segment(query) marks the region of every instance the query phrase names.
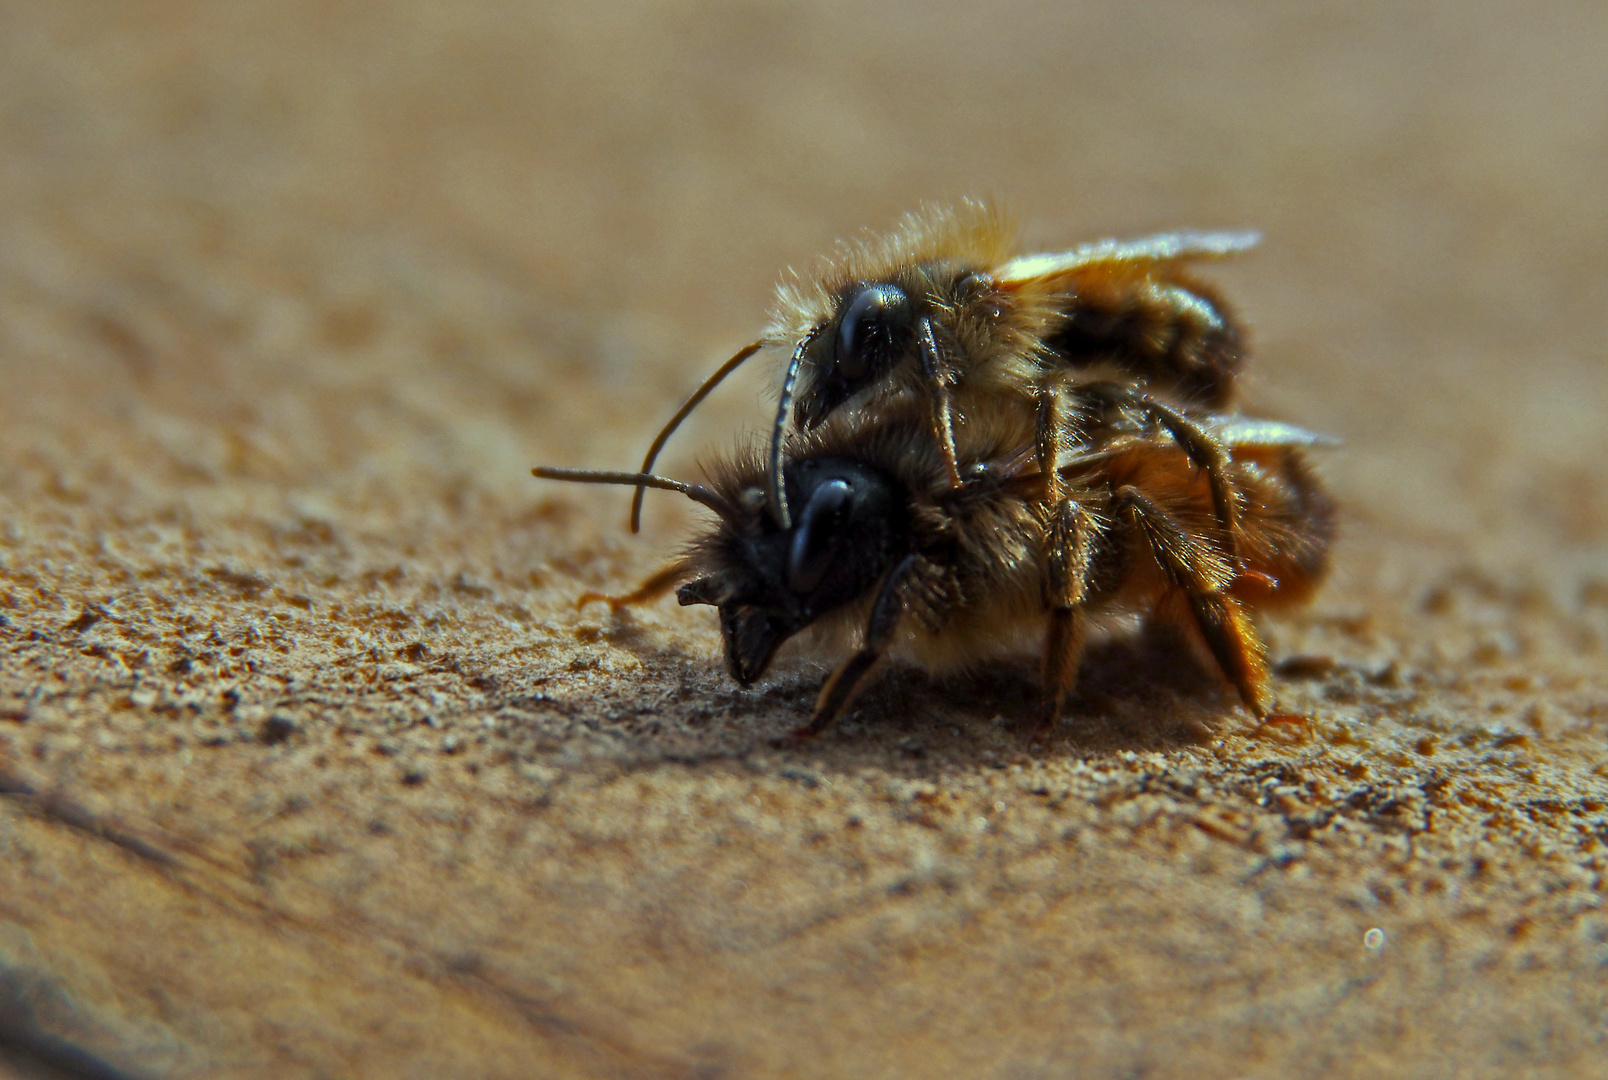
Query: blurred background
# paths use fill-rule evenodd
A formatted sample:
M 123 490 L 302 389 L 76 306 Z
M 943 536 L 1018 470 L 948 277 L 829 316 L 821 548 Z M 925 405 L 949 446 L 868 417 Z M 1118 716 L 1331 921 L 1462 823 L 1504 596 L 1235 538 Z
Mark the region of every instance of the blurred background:
M 0 6 L 0 357 L 13 425 L 46 406 L 22 392 L 72 386 L 141 428 L 142 468 L 316 485 L 404 442 L 446 473 L 513 496 L 533 459 L 625 467 L 701 374 L 757 333 L 782 266 L 807 267 L 839 238 L 886 227 L 919 201 L 991 195 L 1016 214 L 1028 249 L 1184 227 L 1261 229 L 1262 249 L 1213 271 L 1257 333 L 1248 405 L 1346 438 L 1331 474 L 1358 513 L 1385 516 L 1427 537 L 1477 544 L 1495 534 L 1568 547 L 1601 545 L 1608 523 L 1605 354 L 1608 10 L 1595 3 L 1162 4 L 510 3 L 68 3 Z M 672 468 L 762 417 L 768 369 L 720 395 L 673 447 Z M 65 437 L 54 423 L 32 429 L 31 444 Z

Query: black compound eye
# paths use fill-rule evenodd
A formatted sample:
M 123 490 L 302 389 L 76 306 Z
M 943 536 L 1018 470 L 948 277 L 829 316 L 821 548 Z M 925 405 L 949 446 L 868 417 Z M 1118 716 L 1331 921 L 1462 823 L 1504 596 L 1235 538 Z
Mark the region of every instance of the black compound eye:
M 892 351 L 896 337 L 910 325 L 912 316 L 909 298 L 903 290 L 893 284 L 875 284 L 862 287 L 850 302 L 840 321 L 834 369 L 837 377 L 854 384 L 871 373 L 872 365 Z
M 816 591 L 835 561 L 853 496 L 853 488 L 844 479 L 833 479 L 816 487 L 799 516 L 789 548 L 786 571 L 786 585 L 795 595 L 806 596 Z

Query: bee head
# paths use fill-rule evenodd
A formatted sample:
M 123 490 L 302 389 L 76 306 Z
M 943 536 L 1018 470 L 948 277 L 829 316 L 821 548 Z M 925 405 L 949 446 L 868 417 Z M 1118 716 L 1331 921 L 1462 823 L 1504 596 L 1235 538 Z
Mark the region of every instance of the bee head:
M 794 421 L 806 430 L 814 428 L 855 393 L 885 376 L 898 357 L 911 350 L 915 323 L 914 307 L 907 292 L 893 283 L 861 283 L 845 295 L 835 327 L 829 327 L 818 344 L 817 377 L 798 401 Z
M 788 501 L 794 509 L 790 527 L 783 529 L 756 503 L 746 529 L 726 528 L 716 546 L 718 569 L 679 588 L 680 604 L 711 604 L 719 609 L 728 669 L 740 685 L 749 685 L 763 674 L 782 643 L 818 619 L 870 591 L 910 543 L 906 492 L 894 478 L 865 464 L 840 458 L 794 460 L 784 470 Z

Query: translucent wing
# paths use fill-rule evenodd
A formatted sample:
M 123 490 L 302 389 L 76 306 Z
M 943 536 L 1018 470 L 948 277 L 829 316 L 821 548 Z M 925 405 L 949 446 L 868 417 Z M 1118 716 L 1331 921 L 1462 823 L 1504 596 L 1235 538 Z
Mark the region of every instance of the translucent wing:
M 1277 421 L 1235 415 L 1227 416 L 1212 416 L 1201 425 L 1231 449 L 1335 446 L 1341 444 L 1338 439 Z
M 1199 422 L 1202 429 L 1230 450 L 1252 450 L 1291 447 L 1332 447 L 1340 444 L 1340 440 L 1277 421 L 1235 415 L 1202 417 Z M 1084 467 L 1130 452 L 1136 448 L 1154 445 L 1153 436 L 1135 432 L 1118 434 L 1102 441 L 1097 449 L 1072 448 L 1058 458 L 1057 469 Z
M 1112 239 L 1094 242 L 1063 252 L 1022 256 L 1008 261 L 993 273 L 995 280 L 1003 283 L 1022 282 L 1036 278 L 1051 277 L 1103 262 L 1163 263 L 1182 260 L 1223 258 L 1248 250 L 1259 242 L 1260 234 L 1253 232 L 1208 232 L 1180 231 L 1125 241 Z

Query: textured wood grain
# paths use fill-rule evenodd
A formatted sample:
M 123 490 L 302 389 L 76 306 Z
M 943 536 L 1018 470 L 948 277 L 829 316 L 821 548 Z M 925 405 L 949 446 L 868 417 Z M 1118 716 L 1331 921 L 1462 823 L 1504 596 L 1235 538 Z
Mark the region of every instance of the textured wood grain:
M 839 6 L 418 4 L 92 4 L 56 1 L 0 7 L 0 1049 L 31 1075 L 64 1046 L 146 1076 L 1274 1076 L 1601 1075 L 1608 1016 L 1608 917 L 1600 911 L 1608 834 L 1608 220 L 1602 213 L 1608 8 L 1583 4 L 1306 8 L 1277 4 Z M 572 606 L 579 591 L 633 582 L 697 520 L 668 496 L 651 499 L 644 538 L 624 534 L 625 495 L 538 485 L 531 463 L 629 467 L 683 393 L 760 327 L 776 272 L 928 198 L 995 193 L 1043 246 L 1178 227 L 1263 229 L 1260 251 L 1211 271 L 1257 329 L 1251 406 L 1345 439 L 1320 465 L 1345 508 L 1335 577 L 1310 610 L 1267 623 L 1281 708 L 1310 722 L 1257 728 L 1188 653 L 1159 638 L 1100 644 L 1048 753 L 1023 754 L 1034 694 L 1030 661 L 942 683 L 897 670 L 818 746 L 781 752 L 768 741 L 805 717 L 820 670 L 797 662 L 748 693 L 723 676 L 710 616 L 666 602 L 626 618 Z M 666 459 L 673 473 L 765 419 L 760 371 L 714 397 Z

